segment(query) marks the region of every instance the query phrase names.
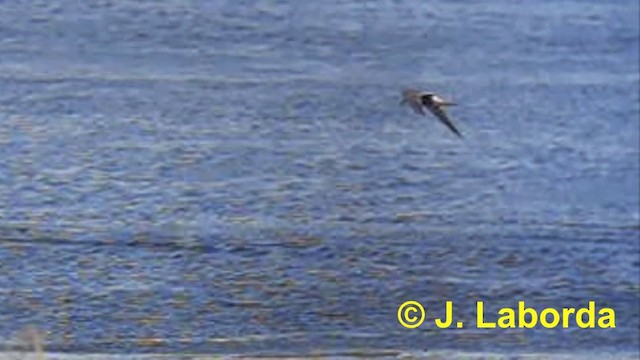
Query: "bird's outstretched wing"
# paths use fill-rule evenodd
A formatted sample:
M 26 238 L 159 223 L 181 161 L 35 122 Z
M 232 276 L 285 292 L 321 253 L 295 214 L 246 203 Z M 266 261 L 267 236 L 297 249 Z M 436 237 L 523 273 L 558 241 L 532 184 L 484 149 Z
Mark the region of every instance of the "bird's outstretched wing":
M 435 116 L 453 132 L 458 136 L 458 137 L 463 138 L 463 136 L 453 124 L 446 113 L 441 106 L 433 105 L 429 106 L 426 106 Z
M 408 104 L 413 110 L 416 114 L 426 115 L 426 112 L 424 111 L 420 96 L 422 94 L 417 90 L 411 89 L 407 89 L 402 91 L 402 98 L 401 104 Z
M 426 114 L 422 105 L 414 100 L 412 99 L 410 99 L 406 101 L 414 111 L 415 112 L 418 114 L 426 115 Z

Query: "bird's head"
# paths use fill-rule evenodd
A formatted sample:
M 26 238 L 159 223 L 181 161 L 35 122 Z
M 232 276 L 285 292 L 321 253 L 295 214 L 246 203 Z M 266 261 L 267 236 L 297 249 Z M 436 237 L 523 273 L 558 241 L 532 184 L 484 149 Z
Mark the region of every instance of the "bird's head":
M 425 106 L 429 106 L 434 104 L 436 99 L 438 98 L 435 94 L 431 93 L 425 93 L 421 95 L 421 100 L 423 105 L 424 104 Z
M 454 102 L 448 101 L 433 93 L 424 93 L 421 97 L 422 104 L 426 106 L 449 106 L 456 105 L 456 103 Z

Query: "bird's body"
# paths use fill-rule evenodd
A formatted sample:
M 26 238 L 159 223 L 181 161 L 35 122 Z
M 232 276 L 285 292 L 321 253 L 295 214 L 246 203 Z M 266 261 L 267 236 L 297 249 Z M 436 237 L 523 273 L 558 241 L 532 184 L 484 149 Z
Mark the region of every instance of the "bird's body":
M 458 136 L 462 138 L 462 135 L 453 124 L 444 110 L 446 106 L 457 105 L 452 102 L 446 101 L 434 93 L 420 91 L 413 89 L 407 89 L 402 92 L 403 99 L 401 104 L 408 104 L 417 114 L 426 115 L 424 108 L 428 109 L 433 114 L 445 125 Z

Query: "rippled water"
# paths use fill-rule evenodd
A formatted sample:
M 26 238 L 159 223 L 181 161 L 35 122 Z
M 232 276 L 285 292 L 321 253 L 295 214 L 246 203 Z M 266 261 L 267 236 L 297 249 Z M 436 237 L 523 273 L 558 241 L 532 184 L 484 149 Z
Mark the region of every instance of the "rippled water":
M 7 345 L 19 330 L 29 325 L 45 331 L 48 350 L 76 352 L 178 352 L 290 354 L 339 353 L 355 349 L 415 351 L 446 350 L 505 352 L 637 351 L 640 336 L 639 151 L 638 3 L 634 1 L 371 1 L 367 2 L 221 1 L 21 1 L 4 2 L 0 9 L 0 339 Z M 522 300 L 534 307 L 580 307 L 592 300 L 616 310 L 617 329 L 434 330 L 406 330 L 396 322 L 397 305 L 412 298 L 441 312 L 445 300 L 454 300 L 457 317 L 475 320 L 475 301 L 484 299 L 491 313 Z M 422 118 L 398 106 L 400 90 L 409 86 L 433 90 L 460 103 L 450 113 L 466 138 L 461 142 L 433 118 Z

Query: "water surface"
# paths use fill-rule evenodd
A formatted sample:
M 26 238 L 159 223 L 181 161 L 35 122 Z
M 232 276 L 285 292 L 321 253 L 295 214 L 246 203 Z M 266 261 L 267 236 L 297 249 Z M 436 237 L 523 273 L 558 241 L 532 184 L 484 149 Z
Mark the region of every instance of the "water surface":
M 194 352 L 228 354 L 336 354 L 357 349 L 388 351 L 584 352 L 607 353 L 636 352 L 639 344 L 639 148 L 638 5 L 636 1 L 390 1 L 305 3 L 290 1 L 73 1 L 6 1 L 0 10 L 0 339 L 9 346 L 22 328 L 33 325 L 46 333 L 46 347 L 52 351 L 82 353 Z M 433 308 L 432 316 L 441 315 L 445 300 L 453 300 L 459 317 L 471 324 L 475 318 L 475 301 L 484 300 L 490 313 L 521 300 L 537 308 L 586 306 L 589 299 L 616 310 L 616 329 L 525 329 L 505 330 L 401 328 L 396 319 L 397 305 L 413 298 Z M 462 142 L 431 117 L 422 118 L 398 106 L 400 89 L 411 86 L 435 91 L 460 103 L 450 114 L 466 137 Z

